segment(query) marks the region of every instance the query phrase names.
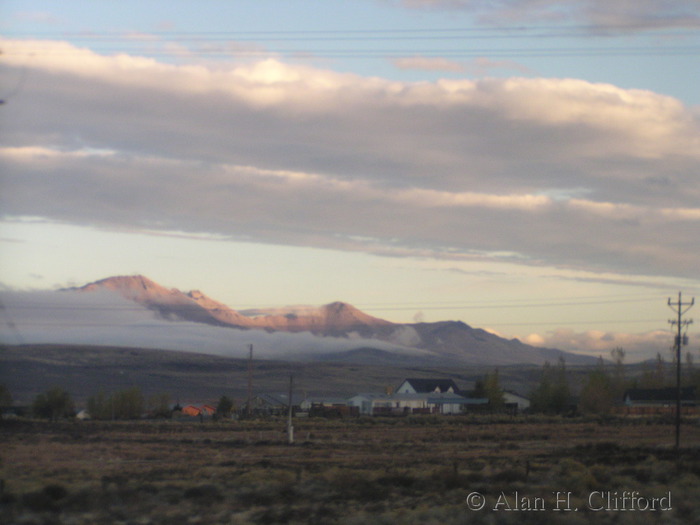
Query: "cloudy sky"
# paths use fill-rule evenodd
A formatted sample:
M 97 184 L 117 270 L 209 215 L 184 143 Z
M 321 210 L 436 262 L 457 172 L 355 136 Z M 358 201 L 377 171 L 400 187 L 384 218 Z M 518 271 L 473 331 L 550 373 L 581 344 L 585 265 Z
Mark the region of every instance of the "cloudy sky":
M 400 322 L 454 319 L 533 343 L 598 354 L 622 345 L 634 359 L 669 353 L 668 297 L 700 295 L 700 4 L 694 0 L 675 1 L 391 0 L 114 2 L 6 0 L 0 7 L 0 246 L 1 283 L 5 290 L 48 290 L 123 274 L 143 274 L 165 286 L 199 290 L 237 309 L 346 301 L 373 315 Z M 698 355 L 699 338 L 691 329 L 691 351 Z

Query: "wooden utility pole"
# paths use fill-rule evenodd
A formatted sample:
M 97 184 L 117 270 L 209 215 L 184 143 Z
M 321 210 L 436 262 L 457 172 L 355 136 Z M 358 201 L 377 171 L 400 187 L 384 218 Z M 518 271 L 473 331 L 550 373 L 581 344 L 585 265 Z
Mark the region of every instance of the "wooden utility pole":
M 294 442 L 294 428 L 292 423 L 293 411 L 293 402 L 292 398 L 293 394 L 293 375 L 290 375 L 290 379 L 288 399 L 288 421 L 287 426 L 288 442 L 291 446 Z
M 683 303 L 681 292 L 678 292 L 678 299 L 676 303 L 672 303 L 670 297 L 668 300 L 668 305 L 677 315 L 677 319 L 672 319 L 668 322 L 677 328 L 677 334 L 674 342 L 676 362 L 676 413 L 675 422 L 676 426 L 675 445 L 677 452 L 680 446 L 681 398 L 681 347 L 687 344 L 687 336 L 682 334 L 682 328 L 691 324 L 693 320 L 682 320 L 682 316 L 694 305 L 694 297 L 690 302 Z
M 248 372 L 247 395 L 246 414 L 247 418 L 251 418 L 252 390 L 252 367 L 253 349 L 253 345 L 250 343 L 249 348 Z

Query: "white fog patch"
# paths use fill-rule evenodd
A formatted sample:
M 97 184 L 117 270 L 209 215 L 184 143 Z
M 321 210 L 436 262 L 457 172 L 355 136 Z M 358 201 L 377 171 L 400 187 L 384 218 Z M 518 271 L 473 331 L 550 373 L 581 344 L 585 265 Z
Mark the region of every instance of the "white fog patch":
M 243 330 L 205 325 L 191 322 L 163 320 L 155 313 L 108 291 L 97 291 L 90 293 L 80 293 L 44 291 L 24 292 L 7 291 L 0 294 L 3 307 L 1 311 L 0 340 L 3 344 L 69 344 L 123 346 L 175 350 L 239 358 L 248 357 L 248 345 L 254 344 L 256 358 L 266 359 L 305 358 L 367 347 L 409 355 L 429 355 L 429 352 L 375 340 L 318 337 L 308 332 L 302 333 L 267 332 L 260 330 Z

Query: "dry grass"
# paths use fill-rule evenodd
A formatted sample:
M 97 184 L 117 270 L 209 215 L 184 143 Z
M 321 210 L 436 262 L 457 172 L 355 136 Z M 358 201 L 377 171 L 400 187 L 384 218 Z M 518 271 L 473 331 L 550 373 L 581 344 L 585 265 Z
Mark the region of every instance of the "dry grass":
M 0 523 L 139 523 L 143 524 L 220 523 L 416 524 L 509 523 L 693 523 L 700 500 L 700 428 L 696 423 L 684 425 L 682 460 L 678 464 L 672 449 L 673 426 L 647 421 L 508 420 L 427 417 L 423 418 L 343 421 L 299 420 L 295 422 L 296 445 L 287 446 L 283 421 L 198 423 L 164 422 L 66 422 L 55 424 L 22 421 L 1 423 L 0 477 L 5 481 L 1 501 Z M 652 512 L 592 512 L 585 509 L 590 491 L 637 491 L 648 497 L 672 492 L 673 510 Z M 516 491 L 519 497 L 544 498 L 549 508 L 544 512 L 512 512 L 492 510 L 501 492 L 513 498 Z M 552 511 L 554 491 L 568 491 L 581 511 L 566 513 Z M 486 495 L 487 507 L 478 512 L 469 510 L 464 500 L 474 490 Z

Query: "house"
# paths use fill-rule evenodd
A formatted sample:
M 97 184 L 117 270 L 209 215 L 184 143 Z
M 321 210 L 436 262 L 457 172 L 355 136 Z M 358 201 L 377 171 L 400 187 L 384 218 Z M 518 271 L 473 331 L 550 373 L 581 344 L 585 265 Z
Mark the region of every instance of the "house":
M 475 408 L 484 407 L 488 404 L 488 399 L 484 398 L 472 398 L 450 392 L 430 393 L 427 400 L 429 406 L 434 407 L 434 413 L 446 415 L 462 414 Z
M 308 397 L 301 402 L 300 406 L 301 410 L 307 412 L 309 417 L 342 418 L 359 416 L 359 408 L 355 406 L 350 406 L 348 400 L 344 398 L 330 397 Z
M 425 413 L 432 413 L 433 407 L 428 404 L 428 393 L 398 393 L 398 392 L 388 397 L 391 404 L 388 413 L 394 415 L 403 415 Z
M 514 391 L 504 390 L 503 392 L 503 396 L 505 407 L 514 413 L 520 412 L 524 410 L 528 410 L 530 406 L 530 400 L 525 397 L 520 395 Z
M 623 405 L 619 411 L 624 414 L 631 415 L 646 415 L 675 414 L 677 403 L 677 390 L 674 386 L 665 388 L 651 389 L 628 389 L 623 395 Z M 695 387 L 685 387 L 681 389 L 681 412 L 684 414 L 694 414 L 697 410 L 697 397 Z
M 468 398 L 453 392 L 438 392 L 433 391 L 422 393 L 396 393 L 391 395 L 385 394 L 359 394 L 347 400 L 351 406 L 358 407 L 361 415 L 385 415 L 436 414 L 458 414 L 463 413 L 477 406 L 484 406 L 488 403 L 487 399 Z
M 196 417 L 202 414 L 202 410 L 198 407 L 193 405 L 187 405 L 181 409 L 181 414 L 184 416 Z
M 409 378 L 404 380 L 396 390 L 396 394 L 438 393 L 448 392 L 459 393 L 459 389 L 452 379 Z
M 213 416 L 216 412 L 216 408 L 210 405 L 206 404 L 205 404 L 200 407 L 201 413 L 205 416 Z
M 390 396 L 386 394 L 368 393 L 362 393 L 352 397 L 347 400 L 348 406 L 357 407 L 360 415 L 373 415 L 375 411 L 375 408 L 391 408 Z
M 287 415 L 289 410 L 289 398 L 288 394 L 278 393 L 264 393 L 253 397 L 251 401 L 251 412 L 256 415 L 270 416 L 279 415 Z M 300 410 L 300 406 L 304 399 L 302 395 L 294 393 L 292 396 L 292 407 L 293 413 Z M 244 412 L 247 407 L 243 407 Z
M 201 419 L 206 418 L 210 418 L 216 414 L 216 408 L 209 404 L 197 405 L 190 404 L 183 407 L 177 405 L 175 406 L 172 413 L 174 417 L 197 417 Z
M 300 404 L 300 408 L 303 410 L 308 410 L 314 406 L 319 407 L 333 407 L 348 406 L 348 400 L 344 398 L 336 397 L 306 397 Z

